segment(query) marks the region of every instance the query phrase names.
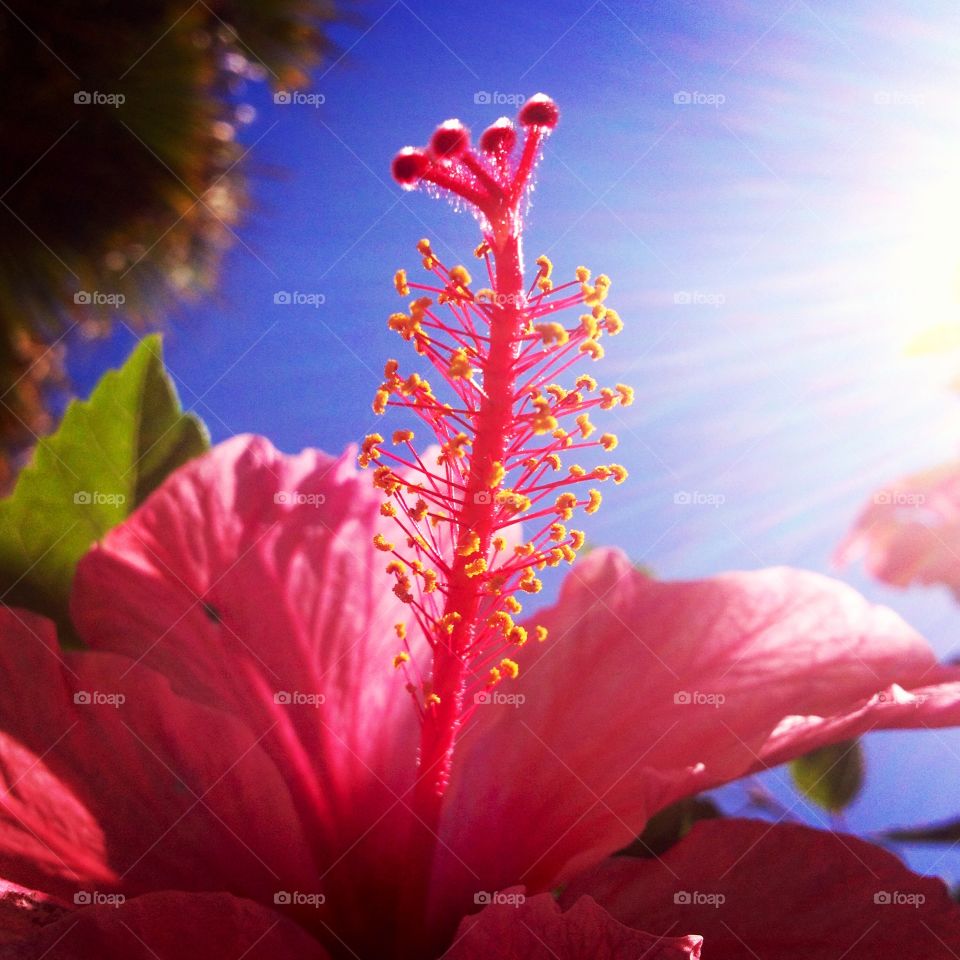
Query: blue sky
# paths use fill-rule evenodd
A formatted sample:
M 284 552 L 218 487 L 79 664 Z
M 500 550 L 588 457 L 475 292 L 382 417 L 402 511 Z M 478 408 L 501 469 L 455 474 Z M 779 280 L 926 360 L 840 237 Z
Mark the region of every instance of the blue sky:
M 454 115 L 478 129 L 516 107 L 479 102 L 549 92 L 564 112 L 541 167 L 527 234 L 528 260 L 546 251 L 563 274 L 582 262 L 613 276 L 611 298 L 628 328 L 608 349 L 607 376 L 635 384 L 638 402 L 619 416 L 620 455 L 632 477 L 589 528 L 593 542 L 619 545 L 666 577 L 697 577 L 725 570 L 788 564 L 831 573 L 830 553 L 867 495 L 888 479 L 953 457 L 960 434 L 957 402 L 947 387 L 960 358 L 906 359 L 902 346 L 923 327 L 957 319 L 958 108 L 957 15 L 943 3 L 717 2 L 476 4 L 398 0 L 365 4 L 360 29 L 338 29 L 343 55 L 318 70 L 307 93 L 322 94 L 322 105 L 275 104 L 262 85 L 243 94 L 258 116 L 242 133 L 253 183 L 251 206 L 214 297 L 171 310 L 165 349 L 184 402 L 206 420 L 216 440 L 244 430 L 263 433 L 288 452 L 310 445 L 336 451 L 371 430 L 370 400 L 385 359 L 399 350 L 383 321 L 396 304 L 391 278 L 397 266 L 417 267 L 416 240 L 427 235 L 448 262 L 466 261 L 477 240 L 474 221 L 419 193 L 402 193 L 389 178 L 389 161 L 400 146 L 425 142 L 436 123 Z M 847 818 L 860 831 L 960 814 L 960 734 L 937 732 L 872 738 L 869 786 Z M 940 591 L 891 592 L 852 570 L 839 573 L 873 599 L 896 607 L 945 655 L 960 651 L 960 611 Z M 122 329 L 110 342 L 72 345 L 71 364 L 81 393 L 131 349 L 132 335 Z M 912 853 L 917 867 L 960 877 L 960 856 Z M 321 295 L 320 306 L 274 304 L 278 291 Z M 719 506 L 676 503 L 681 492 L 712 494 Z M 773 788 L 787 803 L 796 800 L 774 775 Z

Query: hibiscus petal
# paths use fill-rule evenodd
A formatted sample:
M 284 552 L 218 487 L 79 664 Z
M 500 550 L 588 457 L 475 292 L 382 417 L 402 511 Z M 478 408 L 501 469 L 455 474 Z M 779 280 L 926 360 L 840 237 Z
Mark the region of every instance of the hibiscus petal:
M 267 728 L 256 732 L 237 718 L 174 693 L 165 678 L 144 667 L 132 671 L 129 659 L 113 654 L 57 651 L 52 623 L 32 614 L 0 607 L 0 675 L 14 678 L 0 702 L 0 875 L 71 902 L 76 892 L 119 891 L 129 895 L 159 886 L 233 891 L 270 902 L 278 890 L 313 890 L 317 872 L 287 788 L 277 768 L 259 745 Z
M 714 960 L 835 960 L 839 957 L 869 957 L 878 960 L 919 960 L 957 955 L 960 950 L 960 910 L 940 880 L 913 874 L 893 855 L 862 840 L 803 827 L 746 820 L 700 821 L 689 835 L 658 860 L 617 857 L 576 878 L 560 899 L 569 903 L 588 893 L 623 923 L 655 931 L 681 927 L 703 935 L 705 955 Z
M 782 569 L 730 574 L 699 582 L 657 582 L 635 570 L 621 552 L 596 550 L 568 577 L 557 605 L 536 618 L 550 629 L 549 642 L 520 650 L 521 677 L 508 691 L 526 698 L 520 705 L 478 705 L 456 759 L 444 838 L 458 858 L 445 858 L 437 889 L 438 903 L 467 903 L 478 877 L 501 886 L 521 881 L 534 891 L 547 889 L 623 846 L 640 833 L 648 817 L 677 798 L 739 777 L 767 763 L 781 762 L 808 749 L 880 723 L 901 726 L 960 723 L 960 688 L 953 684 L 933 688 L 937 695 L 911 708 L 892 709 L 873 696 L 895 684 L 916 689 L 946 678 L 926 643 L 892 611 L 871 605 L 847 586 L 818 575 Z
M 588 897 L 579 898 L 567 911 L 562 912 L 551 894 L 541 894 L 517 904 L 492 904 L 476 915 L 463 920 L 452 947 L 444 955 L 444 960 L 488 960 L 495 957 L 504 960 L 620 960 L 625 957 L 637 957 L 646 960 L 679 960 L 700 958 L 701 937 L 656 937 L 621 924 Z
M 0 947 L 0 960 L 89 960 L 157 960 L 175 957 L 179 960 L 303 960 L 327 960 L 329 954 L 295 923 L 251 902 L 222 894 L 194 894 L 162 892 L 141 896 L 116 905 L 104 904 L 82 907 L 45 926 L 25 940 Z
M 843 565 L 863 556 L 867 570 L 876 578 L 893 586 L 906 587 L 914 583 L 945 585 L 960 597 L 960 463 L 954 462 L 936 468 L 902 478 L 886 488 L 875 492 L 835 554 L 837 562 Z

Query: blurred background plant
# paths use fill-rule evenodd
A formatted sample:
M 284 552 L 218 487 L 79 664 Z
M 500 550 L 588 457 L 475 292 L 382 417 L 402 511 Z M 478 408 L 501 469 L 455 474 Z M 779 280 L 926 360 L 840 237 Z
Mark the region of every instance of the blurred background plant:
M 5 143 L 0 159 L 0 447 L 0 491 L 7 489 L 38 435 L 48 431 L 70 388 L 64 373 L 64 339 L 72 330 L 91 337 L 104 334 L 117 320 L 139 327 L 158 323 L 170 302 L 209 291 L 247 203 L 246 148 L 237 142 L 237 132 L 256 112 L 243 98 L 249 83 L 267 82 L 276 90 L 301 89 L 332 47 L 326 29 L 345 15 L 331 0 L 84 0 L 55 0 L 46 4 L 12 0 L 0 7 L 0 81 L 7 93 L 0 104 Z

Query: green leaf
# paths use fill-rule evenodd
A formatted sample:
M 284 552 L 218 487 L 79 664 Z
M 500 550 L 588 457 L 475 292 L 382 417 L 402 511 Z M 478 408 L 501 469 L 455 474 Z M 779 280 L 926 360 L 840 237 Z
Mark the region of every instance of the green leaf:
M 863 786 L 865 765 L 862 748 L 858 740 L 848 740 L 820 748 L 791 762 L 790 770 L 795 786 L 805 797 L 827 811 L 838 814 L 856 798 Z
M 722 817 L 722 813 L 713 801 L 705 797 L 686 797 L 661 810 L 650 819 L 640 837 L 622 851 L 623 855 L 645 858 L 659 857 L 685 836 L 699 820 Z
M 30 609 L 56 620 L 63 640 L 72 637 L 67 606 L 76 564 L 93 543 L 129 515 L 170 472 L 210 447 L 206 429 L 195 416 L 182 413 L 174 386 L 164 370 L 159 336 L 145 337 L 120 370 L 108 371 L 87 401 L 72 401 L 56 433 L 39 441 L 31 464 L 22 472 L 11 496 L 0 502 L 0 603 Z

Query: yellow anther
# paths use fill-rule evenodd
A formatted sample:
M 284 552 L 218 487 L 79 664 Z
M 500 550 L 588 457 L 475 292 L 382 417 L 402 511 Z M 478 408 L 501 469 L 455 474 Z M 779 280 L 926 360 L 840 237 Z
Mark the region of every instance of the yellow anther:
M 428 238 L 424 238 L 417 242 L 416 248 L 418 252 L 425 256 L 432 254 L 431 244 Z
M 590 421 L 588 413 L 583 413 L 576 418 L 576 422 L 584 439 L 588 438 L 594 433 L 596 428 Z
M 408 604 L 413 603 L 413 596 L 410 589 L 410 583 L 409 578 L 404 577 L 398 579 L 393 588 L 393 592 L 401 602 Z
M 598 465 L 593 471 L 591 475 L 595 478 L 602 481 L 610 478 L 613 474 L 609 467 L 602 465 Z
M 514 680 L 519 674 L 519 665 L 514 661 L 510 659 L 503 659 L 499 665 L 499 669 L 502 675 Z
M 527 630 L 523 627 L 518 625 L 511 628 L 507 635 L 508 641 L 520 647 L 521 647 L 527 642 L 528 636 Z
M 602 359 L 604 355 L 604 348 L 595 340 L 591 339 L 587 339 L 579 346 L 579 352 L 589 354 L 594 361 Z
M 472 440 L 467 434 L 460 432 L 441 446 L 441 452 L 437 459 L 438 465 L 442 465 L 457 459 L 465 457 L 466 453 L 465 448 L 472 444 Z
M 410 290 L 407 280 L 407 275 L 405 269 L 400 269 L 395 273 L 394 282 L 397 293 L 402 296 L 409 296 Z
M 504 605 L 512 614 L 519 614 L 522 610 L 522 606 L 516 598 L 512 595 L 505 598 Z
M 567 521 L 571 519 L 577 503 L 576 495 L 571 492 L 564 492 L 559 495 L 555 502 L 555 507 L 557 512 L 563 520 Z
M 551 550 L 547 555 L 546 564 L 552 567 L 558 566 L 565 558 L 564 552 L 559 546 Z
M 466 565 L 464 569 L 467 576 L 473 578 L 481 575 L 487 571 L 487 561 L 482 557 L 477 557 Z
M 536 550 L 535 545 L 531 542 L 528 542 L 519 544 L 514 547 L 514 552 L 517 556 L 526 557 L 533 555 Z
M 618 313 L 614 310 L 608 309 L 605 315 L 604 321 L 607 332 L 612 336 L 617 334 L 622 331 L 624 325 Z
M 456 626 L 462 619 L 461 614 L 457 612 L 452 612 L 446 614 L 437 621 L 437 629 L 441 632 L 452 633 Z
M 576 269 L 575 274 L 577 281 L 581 283 L 586 283 L 589 281 L 591 274 L 590 270 L 584 266 L 578 266 Z
M 450 269 L 449 273 L 450 281 L 455 285 L 462 288 L 467 288 L 472 281 L 471 275 L 463 265 L 456 265 Z
M 423 589 L 424 593 L 432 593 L 437 589 L 438 581 L 438 574 L 432 570 L 424 570 L 422 576 L 424 583 Z
M 385 539 L 383 535 L 377 532 L 373 539 L 373 543 L 376 548 L 377 549 L 384 552 L 390 552 L 395 549 L 395 545 Z
M 595 339 L 600 333 L 600 325 L 597 319 L 590 314 L 585 314 L 580 316 L 580 324 L 583 331 L 588 338 Z
M 534 434 L 539 435 L 549 433 L 558 427 L 559 421 L 553 416 L 550 401 L 545 398 L 541 397 L 533 400 L 532 405 L 534 409 L 531 422 L 531 426 Z
M 397 375 L 399 368 L 399 362 L 395 359 L 388 359 L 384 368 L 384 374 L 387 380 L 393 380 Z
M 546 255 L 542 255 L 537 258 L 535 262 L 539 269 L 539 276 L 543 278 L 550 278 L 553 270 L 553 265 L 550 259 Z
M 498 611 L 490 616 L 487 621 L 488 625 L 492 628 L 497 629 L 506 637 L 514 627 L 514 622 L 510 615 L 503 611 Z
M 586 476 L 587 472 L 583 467 L 578 464 L 573 464 L 568 469 L 569 476 L 575 479 L 580 479 Z
M 616 406 L 620 398 L 617 392 L 607 387 L 600 389 L 601 400 L 600 405 L 601 409 L 608 410 Z
M 493 538 L 492 543 L 494 550 L 500 552 L 505 550 L 507 545 L 506 537 L 502 536 L 497 536 Z
M 394 625 L 394 629 L 397 637 L 401 640 L 405 639 L 407 634 L 406 624 L 402 622 L 399 622 Z
M 596 304 L 593 308 L 591 312 L 593 317 L 598 320 L 603 320 L 607 312 L 607 308 L 600 304 Z
M 395 430 L 392 436 L 392 441 L 394 445 L 412 441 L 414 438 L 414 432 L 410 430 Z
M 447 370 L 449 376 L 453 379 L 465 379 L 469 380 L 473 377 L 474 371 L 471 365 L 466 348 L 459 348 L 452 353 Z
M 576 558 L 576 551 L 568 544 L 562 544 L 560 547 L 564 557 L 568 564 L 572 564 Z
M 568 393 L 563 387 L 557 384 L 551 384 L 546 387 L 546 392 L 551 395 L 555 402 L 560 403 L 567 397 Z
M 400 560 L 396 559 L 387 564 L 386 569 L 387 574 L 405 575 L 407 569 L 406 564 Z
M 552 345 L 562 346 L 569 341 L 569 334 L 562 324 L 555 322 L 535 324 L 534 330 L 540 337 L 545 347 L 549 348 Z
M 491 687 L 497 685 L 502 679 L 499 668 L 493 667 L 489 672 L 487 685 Z
M 474 297 L 475 301 L 492 303 L 495 301 L 496 295 L 492 289 L 488 288 L 482 288 L 474 293 Z
M 603 433 L 599 439 L 599 443 L 605 450 L 610 451 L 614 449 L 618 446 L 618 438 L 615 434 L 609 433 Z
M 440 697 L 434 693 L 430 693 L 425 699 L 425 704 L 428 708 L 438 706 L 441 702 Z
M 481 259 L 490 251 L 490 247 L 487 241 L 483 241 L 474 249 L 474 255 L 477 259 Z
M 543 462 L 550 465 L 554 471 L 558 471 L 562 465 L 561 457 L 556 453 L 550 453 L 543 458 Z
M 542 589 L 542 582 L 535 576 L 531 573 L 530 577 L 521 579 L 519 583 L 519 588 L 525 592 L 532 594 L 539 593 Z
M 373 477 L 373 485 L 391 495 L 401 489 L 402 484 L 388 466 L 382 466 L 375 469 Z
M 529 509 L 532 505 L 530 498 L 523 494 L 515 492 L 509 489 L 500 490 L 496 495 L 496 502 L 506 510 L 512 514 L 523 512 Z
M 556 542 L 560 542 L 566 538 L 567 534 L 566 528 L 560 523 L 557 522 L 552 524 L 549 529 L 550 533 L 549 539 Z
M 535 629 L 536 638 L 538 642 L 545 642 L 548 636 L 548 629 L 542 625 L 538 625 Z
M 573 529 L 570 532 L 570 537 L 571 545 L 574 550 L 578 550 L 583 547 L 586 539 L 584 531 Z
M 385 411 L 389 401 L 390 395 L 389 390 L 381 389 L 376 392 L 372 405 L 372 409 L 377 415 L 382 415 Z
M 500 486 L 505 476 L 506 472 L 502 462 L 500 461 L 495 461 L 490 464 L 486 484 L 489 489 L 494 489 Z
M 587 374 L 582 374 L 577 379 L 575 383 L 576 388 L 587 392 L 591 392 L 597 389 L 597 381 L 591 376 Z
M 416 522 L 422 522 L 429 510 L 428 504 L 421 498 L 417 500 L 414 508 L 410 511 L 410 515 Z
M 553 288 L 553 281 L 547 278 L 541 278 L 537 280 L 536 284 L 542 293 L 549 293 Z
M 592 489 L 588 491 L 589 503 L 584 507 L 584 511 L 590 515 L 598 511 L 602 501 L 602 496 L 599 491 Z
M 573 442 L 572 438 L 567 431 L 561 428 L 553 431 L 552 436 L 559 441 L 564 448 L 571 446 Z
M 632 405 L 634 398 L 634 389 L 628 385 L 620 384 L 616 384 L 615 387 L 620 396 L 620 404 L 625 407 Z
M 395 655 L 393 659 L 393 665 L 395 669 L 410 661 L 410 657 L 408 653 L 402 652 Z
M 619 464 L 610 464 L 609 467 L 613 475 L 614 481 L 617 485 L 623 483 L 628 477 L 628 472 L 625 467 Z
M 479 534 L 475 531 L 468 531 L 461 539 L 460 545 L 457 550 L 458 556 L 467 557 L 479 551 L 481 546 L 481 540 Z
M 363 468 L 369 465 L 370 461 L 379 459 L 381 456 L 381 452 L 376 445 L 383 443 L 383 438 L 379 433 L 374 433 L 366 436 L 362 444 L 360 453 L 358 457 L 359 465 Z
M 397 512 L 395 506 L 390 501 L 386 501 L 381 504 L 379 512 L 382 516 L 389 517 L 397 517 Z

